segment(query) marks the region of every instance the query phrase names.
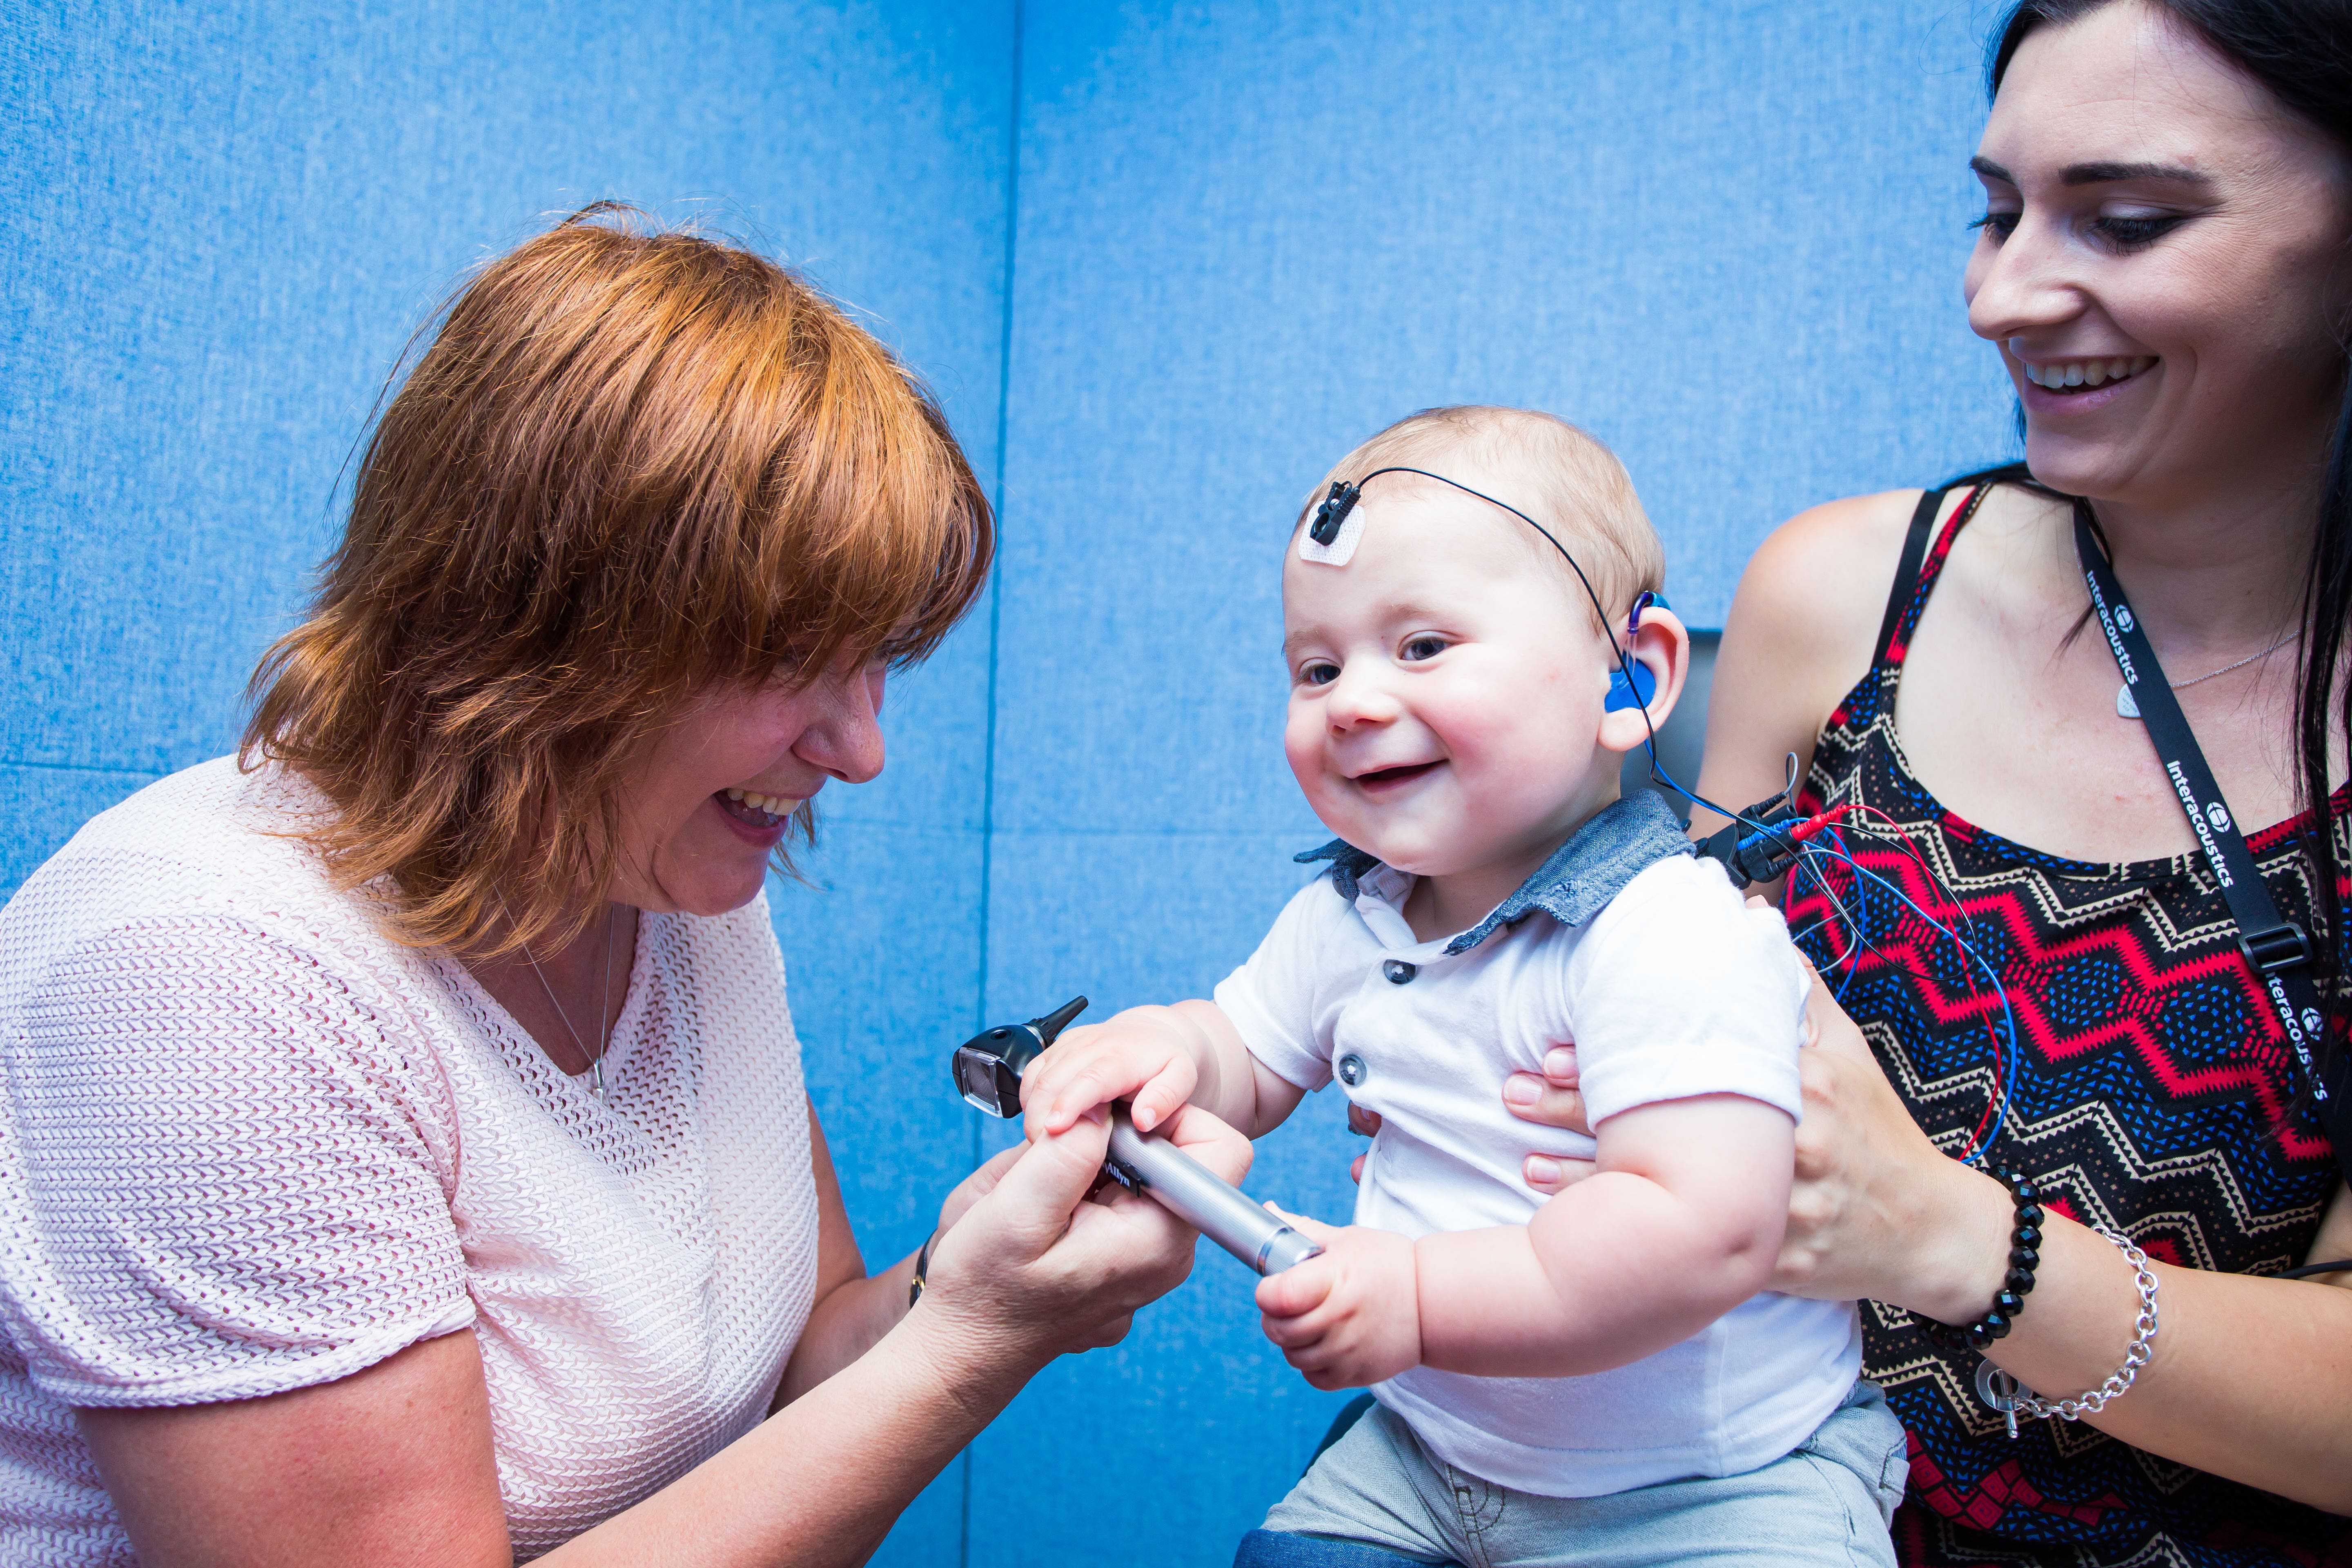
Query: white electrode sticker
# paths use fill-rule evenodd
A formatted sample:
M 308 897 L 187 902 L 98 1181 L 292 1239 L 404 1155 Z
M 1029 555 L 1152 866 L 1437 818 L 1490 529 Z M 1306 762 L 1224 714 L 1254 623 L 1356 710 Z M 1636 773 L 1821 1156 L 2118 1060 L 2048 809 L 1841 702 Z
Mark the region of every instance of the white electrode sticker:
M 1318 544 L 1313 537 L 1311 516 L 1308 528 L 1300 531 L 1297 553 L 1306 562 L 1344 566 L 1351 558 L 1364 531 L 1367 505 L 1360 500 L 1347 514 L 1331 543 L 1328 545 Z

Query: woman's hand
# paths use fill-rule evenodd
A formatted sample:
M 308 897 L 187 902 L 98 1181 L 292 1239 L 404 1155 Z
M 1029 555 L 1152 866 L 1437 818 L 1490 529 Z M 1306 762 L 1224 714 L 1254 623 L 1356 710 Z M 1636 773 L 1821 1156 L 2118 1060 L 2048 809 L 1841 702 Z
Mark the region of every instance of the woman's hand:
M 1894 1089 L 1861 1032 L 1815 975 L 1805 1018 L 1807 1046 L 1799 1058 L 1804 1113 L 1797 1131 L 1790 1218 L 1771 1289 L 1822 1300 L 1878 1300 L 1946 1321 L 1965 1322 L 1980 1313 L 2000 1286 L 2010 1221 L 2008 1191 L 1996 1180 L 1950 1159 L 1929 1140 Z
M 1980 1312 L 2000 1282 L 1985 1280 L 1986 1260 L 2005 1257 L 2006 1193 L 1999 1184 L 1952 1161 L 1929 1141 L 1889 1083 L 1862 1034 L 1816 975 L 1805 1017 L 1809 1043 L 1800 1058 L 1804 1113 L 1797 1132 L 1790 1219 L 1772 1289 L 1822 1300 L 1875 1299 L 1915 1309 L 1949 1321 L 1965 1321 Z
M 929 1331 L 979 1383 L 1027 1377 L 1055 1355 L 1118 1343 L 1126 1335 L 1135 1310 L 1181 1284 L 1191 1268 L 1196 1234 L 1151 1200 L 1115 1187 L 1090 1200 L 1107 1152 L 1108 1125 L 1099 1113 L 997 1156 L 958 1188 L 941 1212 L 945 1231 L 935 1247 L 924 1297 L 909 1325 Z M 1247 1172 L 1252 1152 L 1246 1140 L 1202 1110 L 1186 1105 L 1164 1125 L 1165 1136 L 1223 1178 L 1237 1184 Z
M 1580 1091 L 1578 1062 L 1572 1044 L 1554 1045 L 1547 1053 L 1541 1073 L 1516 1072 L 1507 1077 L 1501 1092 L 1507 1110 L 1528 1122 L 1591 1135 Z M 1552 1195 L 1594 1173 L 1594 1161 L 1531 1152 L 1523 1162 L 1523 1179 L 1535 1190 Z M 1380 1131 L 1381 1117 L 1351 1104 L 1348 1119 L 1350 1131 L 1369 1138 Z M 1365 1156 L 1359 1154 L 1351 1163 L 1350 1177 L 1360 1182 Z
M 1524 1121 L 1591 1135 L 1580 1091 L 1577 1058 L 1573 1045 L 1560 1044 L 1548 1049 L 1540 1074 L 1517 1072 L 1507 1077 L 1502 1091 L 1507 1109 Z M 1529 1186 L 1552 1195 L 1594 1173 L 1594 1161 L 1532 1152 L 1523 1160 L 1523 1176 Z
M 999 1152 L 958 1184 L 942 1202 L 936 1229 L 940 1237 L 952 1228 L 972 1206 L 993 1191 L 1003 1177 L 1020 1158 L 1028 1146 L 1022 1142 Z

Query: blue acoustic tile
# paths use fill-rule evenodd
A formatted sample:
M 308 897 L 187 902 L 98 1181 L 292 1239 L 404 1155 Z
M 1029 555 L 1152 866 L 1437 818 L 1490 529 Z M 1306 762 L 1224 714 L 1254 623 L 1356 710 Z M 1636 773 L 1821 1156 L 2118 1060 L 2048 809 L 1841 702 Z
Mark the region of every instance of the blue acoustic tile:
M 873 1568 L 961 1568 L 964 1531 L 964 1497 L 967 1485 L 967 1456 L 959 1456 L 921 1492 L 898 1519 L 869 1563 Z
M 5 824 L 5 838 L 0 840 L 0 901 L 9 898 L 38 866 L 61 847 L 86 821 L 159 778 L 161 773 L 36 765 L 0 760 L 0 824 Z
M 1251 1295 L 1255 1276 L 1204 1242 L 1189 1282 L 1140 1314 L 1127 1343 L 1052 1366 L 973 1447 L 972 1564 L 1132 1563 L 1144 1541 L 1155 1563 L 1220 1565 L 1297 1475 L 1342 1400 L 1310 1390 L 1262 1336 Z M 1280 907 L 1308 878 L 1288 855 L 1320 840 L 1307 832 L 1025 833 L 999 836 L 993 852 L 991 993 L 995 1015 L 1025 1016 L 1079 990 L 1095 997 L 1098 1017 L 1125 1006 L 1202 994 L 1250 952 Z M 1292 1209 L 1344 1225 L 1353 1210 L 1348 1164 L 1361 1144 L 1344 1131 L 1344 1100 L 1327 1093 L 1309 1098 L 1286 1125 L 1258 1144 L 1247 1190 Z M 1089 1484 L 1039 1503 L 1024 1497 L 1017 1477 L 1042 1454 L 1086 1455 Z M 1010 1129 L 989 1123 L 988 1147 L 1008 1144 Z
M 979 971 L 979 844 L 976 835 L 848 823 L 829 829 L 805 870 L 818 888 L 772 880 L 770 893 L 805 1073 L 868 1264 L 878 1269 L 918 1247 L 934 1226 L 939 1203 L 971 1167 L 974 1144 L 966 1108 L 952 1089 L 948 1063 L 953 1047 L 971 1033 Z
M 59 6 L 18 16 L 0 56 L 0 90 L 21 116 L 0 185 L 13 219 L 0 233 L 0 258 L 13 280 L 0 320 L 16 371 L 0 395 L 0 605 L 15 658 L 0 683 L 0 731 L 20 760 L 159 772 L 226 751 L 237 730 L 244 681 L 260 650 L 298 616 L 314 568 L 335 540 L 347 460 L 407 335 L 465 268 L 593 198 L 616 196 L 744 238 L 805 268 L 933 382 L 984 476 L 995 468 L 1012 79 L 1011 6 L 800 5 L 764 7 L 756 24 L 723 2 L 645 10 L 606 2 L 545 13 L 406 0 L 373 20 L 302 8 Z

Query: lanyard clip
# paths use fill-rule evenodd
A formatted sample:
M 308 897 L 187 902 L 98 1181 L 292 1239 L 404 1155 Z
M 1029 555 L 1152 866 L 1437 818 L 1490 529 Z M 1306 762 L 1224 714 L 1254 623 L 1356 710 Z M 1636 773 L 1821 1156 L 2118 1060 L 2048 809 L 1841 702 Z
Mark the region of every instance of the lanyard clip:
M 2294 921 L 2282 921 L 2278 926 L 2241 935 L 2241 948 L 2258 973 L 2267 975 L 2307 963 L 2313 955 L 2307 933 Z

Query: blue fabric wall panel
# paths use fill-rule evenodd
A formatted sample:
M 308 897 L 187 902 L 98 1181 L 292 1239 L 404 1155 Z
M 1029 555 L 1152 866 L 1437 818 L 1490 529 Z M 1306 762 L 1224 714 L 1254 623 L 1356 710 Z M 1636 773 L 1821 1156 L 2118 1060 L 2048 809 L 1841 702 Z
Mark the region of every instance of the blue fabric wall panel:
M 807 869 L 825 881 L 819 889 L 771 884 L 806 1073 L 869 1266 L 879 1269 L 918 1247 L 936 1224 L 939 1203 L 971 1167 L 970 1113 L 950 1089 L 949 1052 L 973 1031 L 981 859 L 970 834 L 860 825 L 831 834 Z
M 458 270 L 587 200 L 609 195 L 733 220 L 850 299 L 940 386 L 983 473 L 993 470 L 1010 82 L 1010 5 L 479 7 L 417 3 L 363 15 L 296 6 L 9 6 L 0 84 L 21 125 L 0 180 L 8 222 L 0 250 L 13 281 L 1 320 L 16 371 L 0 407 L 0 473 L 13 500 L 0 538 L 15 662 L 0 678 L 5 759 L 159 771 L 219 753 L 235 736 L 240 686 L 260 647 L 287 625 L 338 523 L 330 491 L 402 341 Z
M 0 888 L 11 889 L 47 854 L 30 855 L 26 845 L 62 846 L 89 818 L 163 774 L 69 767 L 0 763 L 0 823 L 7 826 L 0 847 Z
M 1281 760 L 1278 561 L 1289 523 L 1317 478 L 1353 443 L 1412 408 L 1459 400 L 1537 405 L 1585 424 L 1624 457 L 1666 542 L 1674 598 L 1696 624 L 1718 623 L 1748 552 L 1781 518 L 1833 496 L 1920 482 L 2010 450 L 2009 400 L 1990 351 L 1969 334 L 1958 300 L 1987 5 L 1862 5 L 1829 16 L 1761 5 L 1091 5 L 1033 0 L 1025 11 L 991 902 L 991 1002 L 1008 1014 L 1084 987 L 1106 1006 L 1197 994 L 1250 951 L 1300 875 L 1286 855 L 1321 839 Z M 1093 1563 L 1217 1563 L 1307 1456 L 1306 1426 L 1259 1417 L 1305 1391 L 1256 1336 L 1244 1279 L 1206 1262 L 1198 1279 L 1144 1315 L 1134 1341 L 1066 1395 L 1044 1384 L 975 1446 L 974 1560 L 1015 1562 L 1013 1506 L 990 1525 L 990 1482 L 1082 1434 L 1096 1485 L 1066 1492 L 1022 1540 L 1034 1560 Z M 1278 1135 L 1253 1185 L 1344 1216 L 1350 1143 L 1327 1095 Z
M 996 837 L 992 895 L 990 1005 L 992 1015 L 1031 1016 L 1079 993 L 1091 998 L 1086 1022 L 1097 1022 L 1127 1006 L 1203 994 L 1250 953 L 1267 923 L 1308 877 L 1291 857 L 1328 838 L 1308 816 L 1306 829 L 1288 833 L 1197 827 L 1117 832 L 1008 832 Z

